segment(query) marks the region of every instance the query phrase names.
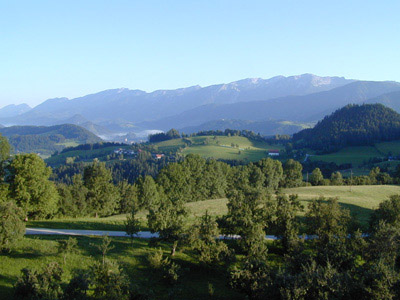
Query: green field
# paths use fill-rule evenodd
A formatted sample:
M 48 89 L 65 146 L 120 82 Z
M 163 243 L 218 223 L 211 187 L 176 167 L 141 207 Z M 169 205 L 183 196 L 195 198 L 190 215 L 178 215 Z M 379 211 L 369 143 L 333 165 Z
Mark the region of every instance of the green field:
M 371 186 L 354 186 L 350 188 L 349 186 L 325 186 L 305 187 L 289 189 L 285 189 L 284 192 L 288 194 L 298 194 L 299 198 L 306 207 L 310 201 L 320 196 L 331 197 L 338 197 L 342 206 L 350 210 L 351 214 L 357 216 L 362 225 L 365 227 L 373 210 L 377 208 L 380 202 L 387 199 L 391 195 L 396 194 L 400 194 L 400 186 L 394 185 L 388 185 L 384 186 L 380 185 L 373 185 Z
M 241 299 L 243 298 L 228 287 L 227 279 L 221 267 L 208 268 L 200 266 L 194 258 L 178 251 L 174 259 L 183 269 L 183 274 L 177 284 L 176 290 L 182 290 L 171 298 L 167 296 L 172 290 L 170 285 L 162 281 L 157 274 L 150 269 L 147 262 L 147 255 L 162 246 L 166 256 L 169 252 L 169 245 L 162 244 L 157 247 L 150 247 L 147 240 L 136 239 L 132 242 L 126 238 L 111 238 L 114 248 L 109 253 L 108 258 L 121 264 L 128 275 L 131 282 L 141 287 L 146 291 L 152 290 L 157 299 L 208 299 L 208 284 L 210 283 L 214 286 L 216 299 Z M 91 244 L 98 244 L 102 241 L 97 237 L 76 237 L 78 241 L 79 253 L 68 256 L 66 265 L 63 264 L 63 259 L 57 250 L 57 240 L 67 239 L 65 236 L 26 236 L 18 245 L 16 250 L 7 255 L 0 255 L 0 299 L 12 299 L 13 287 L 23 268 L 41 269 L 45 265 L 51 262 L 57 262 L 64 267 L 63 281 L 68 283 L 74 270 L 82 269 L 87 270 L 95 260 L 100 260 L 101 256 L 97 249 Z
M 283 147 L 280 145 L 271 145 L 265 142 L 253 141 L 245 137 L 237 136 L 198 136 L 186 138 L 192 142 L 192 144 L 185 147 L 184 139 L 175 139 L 162 142 L 155 144 L 160 151 L 176 151 L 180 148 L 183 148 L 182 153 L 184 155 L 193 154 L 197 154 L 205 158 L 223 159 L 230 160 L 241 160 L 251 162 L 257 161 L 268 156 L 267 151 L 271 149 L 281 150 Z
M 363 226 L 367 225 L 369 217 L 373 209 L 377 208 L 380 202 L 386 199 L 391 195 L 396 194 L 400 194 L 400 186 L 392 185 L 377 185 L 373 186 L 354 186 L 350 188 L 349 186 L 327 186 L 305 187 L 282 190 L 287 194 L 298 194 L 301 201 L 306 207 L 310 201 L 320 196 L 333 197 L 338 197 L 341 204 L 350 210 L 353 215 L 357 215 Z M 102 218 L 93 218 L 59 219 L 35 221 L 30 221 L 27 225 L 31 227 L 62 229 L 112 230 L 121 231 L 126 229 L 124 223 L 127 215 L 117 215 L 112 217 Z M 227 199 L 215 199 L 196 202 L 192 202 L 186 204 L 190 211 L 188 222 L 192 223 L 196 217 L 203 215 L 207 211 L 210 215 L 217 216 L 221 216 L 227 213 Z M 142 211 L 137 214 L 141 224 L 142 230 L 148 230 L 146 219 L 147 211 Z
M 337 152 L 321 155 L 316 155 L 310 156 L 310 160 L 314 161 L 318 161 L 333 162 L 339 165 L 341 164 L 350 163 L 355 167 L 358 167 L 364 163 L 368 162 L 371 158 L 386 158 L 390 155 L 400 155 L 400 141 L 393 141 L 391 142 L 387 142 L 377 143 L 373 146 L 369 146 L 347 147 L 342 149 Z
M 60 153 L 54 156 L 49 157 L 45 160 L 47 164 L 54 166 L 62 164 L 65 164 L 67 157 L 79 157 L 79 160 L 84 161 L 91 161 L 95 158 L 101 159 L 106 157 L 107 155 L 111 155 L 115 149 L 124 148 L 130 147 L 126 145 L 119 145 L 117 146 L 112 146 L 99 149 L 85 150 L 76 150 Z

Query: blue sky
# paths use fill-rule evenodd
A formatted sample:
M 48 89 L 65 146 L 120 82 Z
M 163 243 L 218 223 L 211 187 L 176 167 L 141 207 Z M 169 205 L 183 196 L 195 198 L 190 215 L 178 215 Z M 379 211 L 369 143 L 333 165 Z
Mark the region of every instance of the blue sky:
M 0 107 L 12 103 L 27 103 L 33 106 L 49 98 L 60 97 L 72 98 L 107 89 L 123 87 L 148 91 L 179 88 L 199 84 L 203 86 L 253 77 L 267 78 L 278 75 L 294 75 L 308 73 L 327 76 L 332 75 L 369 80 L 391 80 L 400 81 L 400 17 L 400 1 L 297 1 L 224 1 L 220 0 L 176 1 L 121 1 L 79 0 L 36 1 L 0 0 Z

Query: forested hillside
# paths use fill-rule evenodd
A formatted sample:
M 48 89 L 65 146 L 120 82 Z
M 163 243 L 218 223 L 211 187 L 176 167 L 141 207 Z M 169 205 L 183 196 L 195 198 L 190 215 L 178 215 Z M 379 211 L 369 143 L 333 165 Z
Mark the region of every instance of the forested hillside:
M 347 146 L 351 146 L 370 145 L 376 142 L 383 141 L 390 141 L 400 139 L 400 114 L 391 109 L 379 104 L 366 104 L 364 105 L 348 105 L 327 116 L 313 128 L 303 130 L 298 133 L 293 135 L 293 140 L 297 148 L 309 147 L 315 150 L 330 151 L 334 151 Z
M 86 143 L 93 143 L 100 142 L 101 139 L 87 130 L 79 126 L 70 124 L 65 124 L 48 127 L 44 126 L 19 126 L 5 127 L 0 129 L 0 133 L 8 138 L 9 141 L 15 152 L 27 152 L 25 153 L 35 152 L 48 155 L 55 151 L 59 151 L 68 146 L 76 145 Z

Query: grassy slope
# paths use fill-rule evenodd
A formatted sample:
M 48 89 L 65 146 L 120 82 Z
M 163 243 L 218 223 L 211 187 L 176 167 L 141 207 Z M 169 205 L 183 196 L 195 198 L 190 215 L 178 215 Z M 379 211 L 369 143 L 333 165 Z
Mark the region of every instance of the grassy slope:
M 353 186 L 350 191 L 350 186 L 329 186 L 305 187 L 290 189 L 285 189 L 284 192 L 288 194 L 298 194 L 300 199 L 306 207 L 310 201 L 320 196 L 333 197 L 339 197 L 339 201 L 354 214 L 358 215 L 362 224 L 366 226 L 369 216 L 373 209 L 377 208 L 380 202 L 388 198 L 388 196 L 395 194 L 400 194 L 400 186 L 389 185 L 387 186 L 376 186 Z M 124 230 L 124 223 L 126 219 L 126 215 L 118 215 L 106 218 L 89 218 L 67 219 L 59 219 L 40 221 L 30 221 L 27 226 L 36 227 L 62 229 L 81 229 L 104 230 Z M 191 211 L 189 219 L 190 224 L 198 216 L 203 215 L 207 210 L 210 215 L 217 216 L 221 216 L 227 213 L 227 206 L 226 208 L 227 199 L 217 199 L 188 203 L 187 206 Z M 147 212 L 143 211 L 138 214 L 138 217 L 141 222 L 142 230 L 147 230 L 146 217 Z
M 338 197 L 343 207 L 348 208 L 353 215 L 357 215 L 361 223 L 365 226 L 367 223 L 372 210 L 377 208 L 380 202 L 387 199 L 391 195 L 396 194 L 400 194 L 400 186 L 391 185 L 385 186 L 354 186 L 350 188 L 349 186 L 328 186 L 304 187 L 284 190 L 285 193 L 292 194 L 298 194 L 300 199 L 305 206 L 312 200 L 320 196 L 331 197 Z
M 372 146 L 346 147 L 337 152 L 328 154 L 311 156 L 310 159 L 316 161 L 314 160 L 319 160 L 329 162 L 333 162 L 337 164 L 352 163 L 353 167 L 357 167 L 364 162 L 367 162 L 369 159 L 377 157 L 387 157 L 390 153 L 393 155 L 400 155 L 400 141 L 394 141 L 388 142 L 378 143 Z
M 252 141 L 247 138 L 239 136 L 217 136 L 214 140 L 214 136 L 198 136 L 187 138 L 192 141 L 192 145 L 185 148 L 182 153 L 186 155 L 191 153 L 198 154 L 206 158 L 252 161 L 257 161 L 267 156 L 266 150 L 270 149 L 282 149 L 282 146 L 276 145 L 270 145 L 264 142 Z M 176 139 L 157 143 L 156 145 L 160 151 L 167 151 L 176 150 L 180 147 L 184 147 L 184 142 L 180 139 Z M 232 143 L 239 146 L 239 148 L 230 146 Z M 208 143 L 204 144 L 207 139 Z
M 60 153 L 57 155 L 50 157 L 46 159 L 46 163 L 53 165 L 64 164 L 66 160 L 67 157 L 77 157 L 79 156 L 81 160 L 85 160 L 92 161 L 94 157 L 101 158 L 113 154 L 113 153 L 115 149 L 123 148 L 127 148 L 130 146 L 117 145 L 119 146 L 112 146 L 99 149 L 87 150 L 75 150 L 62 153 Z
M 57 252 L 57 241 L 67 237 L 45 236 L 39 237 L 25 237 L 19 244 L 17 250 L 8 255 L 0 255 L 0 299 L 12 299 L 12 287 L 20 274 L 20 270 L 24 268 L 40 269 L 48 263 L 55 261 L 63 265 L 63 259 Z M 156 248 L 149 247 L 148 241 L 135 239 L 131 245 L 131 240 L 124 238 L 112 238 L 112 245 L 116 247 L 109 252 L 108 258 L 119 262 L 130 277 L 132 283 L 141 286 L 145 290 L 153 290 L 157 299 L 166 299 L 170 289 L 169 285 L 157 279 L 157 274 L 152 274 L 148 266 L 146 258 L 149 253 L 154 252 Z M 182 294 L 173 298 L 176 299 L 206 299 L 208 294 L 208 282 L 213 283 L 215 290 L 215 295 L 219 299 L 242 299 L 239 295 L 227 287 L 227 280 L 225 274 L 219 269 L 210 269 L 200 266 L 193 258 L 178 252 L 174 259 L 186 270 L 177 287 L 181 287 Z M 68 282 L 74 269 L 88 269 L 95 259 L 100 260 L 101 256 L 91 244 L 99 244 L 101 240 L 96 237 L 77 237 L 78 241 L 79 253 L 70 255 L 64 268 L 63 281 Z M 168 245 L 162 244 L 163 251 L 168 254 Z

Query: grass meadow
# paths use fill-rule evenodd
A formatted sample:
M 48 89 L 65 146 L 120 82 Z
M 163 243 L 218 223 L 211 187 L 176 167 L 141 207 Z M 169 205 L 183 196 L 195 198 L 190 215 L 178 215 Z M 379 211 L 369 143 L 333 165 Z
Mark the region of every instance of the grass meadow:
M 111 238 L 113 249 L 108 253 L 107 258 L 118 262 L 123 268 L 129 277 L 131 283 L 139 286 L 144 290 L 153 292 L 157 299 L 208 299 L 208 288 L 209 282 L 215 289 L 214 299 L 242 299 L 241 295 L 228 288 L 227 277 L 222 267 L 210 268 L 200 265 L 193 257 L 178 251 L 173 260 L 182 267 L 182 275 L 175 287 L 163 281 L 161 277 L 148 266 L 147 259 L 148 254 L 162 248 L 166 256 L 170 250 L 168 244 L 160 244 L 156 246 L 149 245 L 149 241 L 136 239 L 132 240 L 125 238 Z M 26 236 L 20 241 L 15 250 L 8 254 L 0 254 L 0 300 L 12 299 L 13 287 L 23 268 L 30 268 L 36 270 L 40 270 L 47 264 L 51 262 L 58 262 L 64 269 L 63 282 L 67 283 L 71 278 L 73 273 L 79 269 L 86 270 L 97 260 L 101 260 L 101 253 L 92 245 L 101 243 L 101 237 L 76 237 L 78 241 L 78 253 L 67 256 L 66 264 L 64 264 L 63 258 L 57 251 L 58 240 L 68 239 L 64 236 Z
M 230 160 L 240 160 L 248 162 L 252 162 L 257 161 L 268 156 L 267 150 L 273 149 L 282 150 L 282 145 L 271 145 L 267 143 L 258 141 L 253 141 L 245 137 L 239 136 L 197 136 L 186 138 L 193 144 L 185 147 L 185 144 L 182 139 L 171 140 L 158 143 L 156 145 L 160 151 L 175 151 L 182 147 L 182 154 L 187 155 L 192 153 L 197 154 L 205 158 L 223 159 Z
M 373 209 L 377 208 L 380 202 L 387 199 L 391 195 L 396 194 L 400 194 L 400 186 L 394 185 L 375 185 L 371 186 L 351 186 L 327 186 L 305 187 L 286 189 L 282 191 L 287 194 L 298 194 L 301 201 L 306 208 L 309 202 L 321 196 L 330 197 L 338 197 L 339 201 L 343 207 L 348 208 L 352 214 L 358 217 L 362 225 L 366 227 L 370 215 Z M 121 231 L 125 230 L 125 226 L 126 214 L 102 218 L 89 217 L 83 218 L 55 219 L 49 220 L 29 221 L 27 225 L 31 227 L 61 229 L 75 229 Z M 193 223 L 196 218 L 203 215 L 206 211 L 213 216 L 221 216 L 227 213 L 227 199 L 215 199 L 188 203 L 186 204 L 190 212 L 188 220 L 189 224 Z M 142 211 L 137 214 L 142 230 L 148 230 L 146 219 L 147 211 Z

